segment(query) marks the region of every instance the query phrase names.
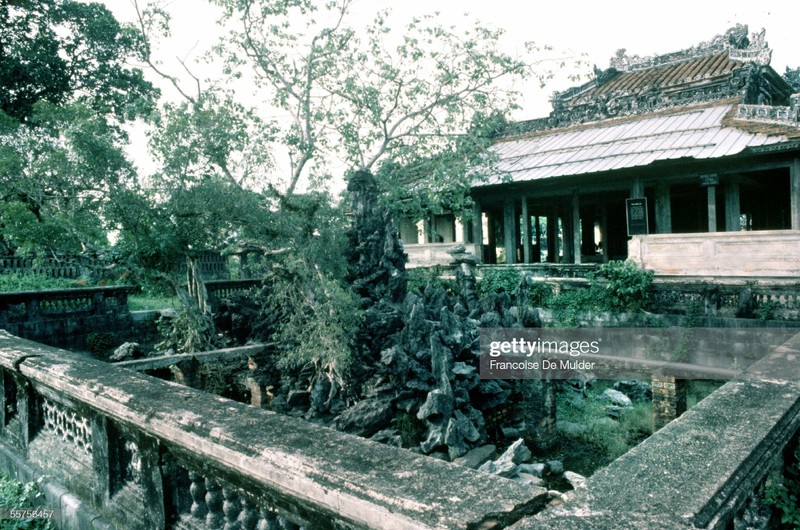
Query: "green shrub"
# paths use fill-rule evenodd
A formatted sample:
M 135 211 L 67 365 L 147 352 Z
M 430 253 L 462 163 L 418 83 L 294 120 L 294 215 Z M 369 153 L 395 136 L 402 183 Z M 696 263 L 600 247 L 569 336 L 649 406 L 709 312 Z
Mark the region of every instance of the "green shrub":
M 530 282 L 527 287 L 528 293 L 528 303 L 535 307 L 543 307 L 547 305 L 551 299 L 553 295 L 551 287 L 544 283 L 540 282 Z
M 637 402 L 631 407 L 623 409 L 618 421 L 609 419 L 607 413 L 608 402 L 599 398 L 599 394 L 606 388 L 611 387 L 611 382 L 602 382 L 591 389 L 586 397 L 578 399 L 566 393 L 558 396 L 558 410 L 559 420 L 583 426 L 583 430 L 576 434 L 559 434 L 559 444 L 563 452 L 562 456 L 568 468 L 589 476 L 596 470 L 607 465 L 639 443 L 653 432 L 652 411 L 652 402 L 648 401 Z
M 643 309 L 649 300 L 649 292 L 653 279 L 653 273 L 638 268 L 632 260 L 624 261 L 611 261 L 600 266 L 595 276 L 603 277 L 608 281 L 602 286 L 612 310 L 633 312 Z
M 599 313 L 607 310 L 607 300 L 599 294 L 596 287 L 584 288 L 566 290 L 548 299 L 548 307 L 553 310 L 553 316 L 557 325 L 561 327 L 577 327 L 579 324 L 579 314 L 586 312 L 590 312 Z
M 33 508 L 43 506 L 44 496 L 40 488 L 45 477 L 41 477 L 36 481 L 23 484 L 0 473 L 0 511 L 23 508 Z M 51 522 L 45 519 L 23 519 L 17 520 L 5 519 L 0 522 L 0 528 L 7 530 L 27 529 L 34 530 L 48 530 L 53 528 Z
M 777 313 L 782 309 L 782 305 L 778 302 L 774 300 L 770 300 L 759 304 L 755 311 L 756 314 L 761 321 L 771 320 L 776 318 Z
M 483 269 L 482 277 L 478 284 L 478 288 L 480 296 L 484 296 L 497 293 L 505 292 L 513 296 L 523 278 L 517 269 L 508 267 L 498 267 Z
M 459 291 L 457 285 L 454 280 L 446 278 L 442 278 L 443 270 L 437 266 L 435 267 L 421 267 L 408 270 L 407 273 L 408 280 L 407 285 L 407 292 L 412 293 L 423 294 L 428 287 L 434 288 L 443 287 L 448 294 L 455 294 Z

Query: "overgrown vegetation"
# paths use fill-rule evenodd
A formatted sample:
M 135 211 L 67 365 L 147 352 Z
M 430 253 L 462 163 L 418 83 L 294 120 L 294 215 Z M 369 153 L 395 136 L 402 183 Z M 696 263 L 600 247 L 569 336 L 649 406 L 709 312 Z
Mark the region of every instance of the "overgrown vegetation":
M 85 287 L 87 283 L 80 280 L 61 278 L 54 278 L 47 276 L 38 274 L 18 273 L 9 273 L 7 274 L 0 274 L 0 292 L 38 291 L 52 289 L 61 289 L 81 287 Z
M 509 267 L 496 267 L 483 270 L 482 277 L 478 285 L 479 295 L 484 296 L 492 294 L 504 292 L 513 295 L 516 291 L 520 284 L 522 277 L 520 273 L 517 269 Z
M 452 278 L 442 278 L 443 274 L 450 273 L 437 266 L 435 267 L 423 267 L 411 269 L 407 271 L 408 279 L 407 286 L 408 292 L 424 294 L 425 290 L 429 288 L 435 289 L 442 286 L 448 294 L 453 294 L 457 292 L 457 283 Z
M 10 509 L 33 508 L 41 506 L 45 497 L 40 489 L 44 476 L 35 481 L 23 484 L 5 475 L 0 472 L 0 512 L 5 512 Z M 0 530 L 50 530 L 54 528 L 51 522 L 45 519 L 38 519 L 29 518 L 25 519 L 3 519 L 0 523 Z
M 764 492 L 765 502 L 776 509 L 780 517 L 781 528 L 786 530 L 800 528 L 800 445 L 794 451 L 791 460 L 787 463 L 783 474 L 777 471 L 768 477 Z
M 577 327 L 580 323 L 581 314 L 606 312 L 615 313 L 627 312 L 636 313 L 644 309 L 650 301 L 650 289 L 653 279 L 652 273 L 639 268 L 631 261 L 612 261 L 600 266 L 597 271 L 588 278 L 588 286 L 563 288 L 557 294 L 545 283 L 528 281 L 523 290 L 527 297 L 525 301 L 515 299 L 523 277 L 518 269 L 510 267 L 484 269 L 482 277 L 478 285 L 481 296 L 504 292 L 509 294 L 517 304 L 523 303 L 552 310 L 555 322 L 561 327 Z
M 608 413 L 609 402 L 600 398 L 602 391 L 611 386 L 611 382 L 603 381 L 596 384 L 586 391 L 586 397 L 580 397 L 568 390 L 558 396 L 558 416 L 560 425 L 569 424 L 576 426 L 573 431 L 562 428 L 559 434 L 557 454 L 562 457 L 567 468 L 588 476 L 598 469 L 607 465 L 649 436 L 653 431 L 652 403 L 648 400 L 635 402 L 633 407 L 620 409 L 618 419 L 612 419 Z

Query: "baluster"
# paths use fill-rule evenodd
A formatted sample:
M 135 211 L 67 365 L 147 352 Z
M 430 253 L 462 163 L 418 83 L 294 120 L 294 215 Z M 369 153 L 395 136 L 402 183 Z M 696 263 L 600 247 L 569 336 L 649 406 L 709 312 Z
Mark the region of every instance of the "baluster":
M 260 508 L 260 518 L 259 522 L 257 526 L 257 530 L 282 530 L 276 514 L 272 512 L 265 508 Z
M 205 482 L 204 478 L 193 472 L 189 472 L 189 477 L 191 484 L 189 491 L 192 498 L 192 504 L 190 509 L 190 513 L 193 518 L 197 520 L 203 520 L 208 512 L 205 500 L 206 490 Z
M 206 524 L 210 530 L 216 530 L 221 529 L 224 518 L 222 510 L 223 504 L 223 499 L 220 485 L 216 482 L 210 479 L 206 479 L 206 494 L 205 499 L 208 510 L 206 517 Z
M 292 522 L 282 516 L 278 516 L 278 521 L 280 524 L 280 530 L 299 530 L 300 526 Z
M 241 504 L 238 495 L 234 489 L 230 488 L 223 488 L 222 493 L 224 500 L 222 508 L 224 514 L 225 522 L 223 530 L 240 530 L 240 525 L 238 521 L 238 518 L 241 511 Z
M 242 510 L 239 517 L 239 520 L 242 530 L 255 530 L 259 520 L 259 514 L 254 503 L 245 498 L 242 501 Z

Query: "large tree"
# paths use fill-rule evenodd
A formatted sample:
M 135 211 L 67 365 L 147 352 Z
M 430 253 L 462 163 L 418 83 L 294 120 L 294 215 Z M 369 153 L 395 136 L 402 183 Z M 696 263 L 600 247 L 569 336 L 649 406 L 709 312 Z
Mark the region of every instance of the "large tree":
M 225 9 L 224 23 L 237 28 L 219 49 L 225 56 L 230 72 L 239 77 L 252 76 L 270 94 L 269 105 L 284 111 L 286 119 L 279 123 L 281 143 L 286 148 L 289 170 L 282 189 L 288 194 L 294 193 L 304 177 L 326 177 L 335 160 L 344 161 L 351 170 L 376 172 L 386 164 L 392 168 L 381 182 L 393 197 L 426 194 L 424 203 L 431 206 L 445 198 L 463 197 L 476 168 L 486 161 L 487 123 L 517 107 L 514 82 L 534 73 L 531 60 L 512 57 L 500 51 L 501 31 L 488 29 L 479 24 L 465 30 L 445 25 L 436 16 L 418 17 L 400 29 L 389 23 L 389 13 L 381 12 L 364 28 L 353 27 L 353 0 L 336 0 L 321 4 L 312 0 L 211 0 Z M 409 185 L 408 178 L 399 178 L 399 166 L 420 177 L 415 185 Z
M 79 101 L 103 114 L 125 119 L 147 110 L 152 104 L 153 87 L 143 79 L 142 70 L 129 68 L 125 61 L 140 54 L 142 45 L 141 35 L 136 29 L 120 25 L 107 8 L 99 3 L 88 3 L 71 0 L 0 0 L 0 110 L 17 120 L 24 121 L 31 116 L 35 104 L 40 101 L 61 104 Z
M 134 181 L 134 169 L 124 156 L 125 133 L 121 125 L 130 119 L 146 115 L 152 110 L 157 92 L 142 76 L 141 70 L 126 66 L 126 59 L 140 55 L 143 40 L 137 30 L 121 26 L 103 5 L 69 0 L 0 0 L 0 191 L 0 252 L 75 253 L 101 246 L 106 242 L 108 196 Z

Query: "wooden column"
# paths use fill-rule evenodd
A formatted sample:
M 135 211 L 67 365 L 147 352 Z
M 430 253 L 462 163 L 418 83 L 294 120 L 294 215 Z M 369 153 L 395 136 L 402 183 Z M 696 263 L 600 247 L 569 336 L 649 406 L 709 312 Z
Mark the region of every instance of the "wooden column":
M 631 198 L 641 198 L 645 196 L 644 191 L 644 185 L 641 178 L 637 176 L 634 180 L 631 186 Z
M 531 263 L 531 243 L 530 222 L 530 218 L 528 208 L 528 201 L 527 196 L 523 195 L 521 202 L 522 221 L 521 228 L 523 243 L 523 263 Z
M 581 264 L 581 234 L 580 211 L 580 204 L 578 191 L 574 189 L 572 196 L 571 212 L 572 216 L 572 237 L 573 259 L 575 264 Z
M 609 250 L 608 221 L 608 217 L 607 204 L 603 203 L 601 207 L 601 235 L 603 263 L 607 263 L 609 260 Z
M 483 251 L 483 226 L 482 211 L 479 203 L 476 201 L 473 206 L 473 217 L 472 221 L 473 225 L 473 236 L 477 257 L 480 262 L 484 262 Z
M 700 185 L 707 188 L 708 228 L 708 232 L 717 232 L 716 198 L 716 188 L 719 183 L 718 175 L 714 174 L 700 175 Z
M 717 232 L 716 206 L 716 186 L 707 186 L 708 214 L 708 232 Z
M 563 258 L 561 263 L 572 263 L 574 258 L 574 235 L 572 225 L 571 204 L 566 204 L 561 207 L 561 213 L 563 248 Z
M 740 195 L 739 184 L 734 180 L 728 180 L 725 185 L 725 231 L 741 231 L 741 222 L 740 217 L 741 213 L 740 202 Z
M 506 257 L 506 264 L 512 264 L 516 263 L 516 219 L 514 203 L 509 199 L 504 202 L 504 245 Z
M 670 188 L 668 183 L 659 182 L 656 187 L 655 192 L 655 215 L 656 233 L 661 234 L 668 234 L 672 232 L 671 219 L 671 211 Z
M 791 162 L 790 169 L 790 200 L 791 222 L 791 230 L 800 230 L 800 158 L 796 158 Z
M 559 250 L 558 241 L 558 216 L 556 207 L 551 207 L 547 217 L 547 241 L 548 261 L 553 263 L 557 262 Z

